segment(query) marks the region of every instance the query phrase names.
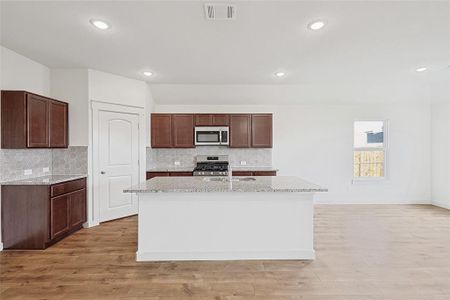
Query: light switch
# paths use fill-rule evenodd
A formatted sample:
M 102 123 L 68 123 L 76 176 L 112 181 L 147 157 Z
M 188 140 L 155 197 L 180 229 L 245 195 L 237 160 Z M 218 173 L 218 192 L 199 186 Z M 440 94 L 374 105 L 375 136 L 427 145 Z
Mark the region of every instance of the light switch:
M 24 171 L 24 175 L 32 175 L 32 169 L 25 169 Z
M 246 165 L 246 161 L 240 161 L 240 165 Z
M 179 161 L 175 161 L 174 164 L 176 166 L 180 166 L 180 162 Z
M 43 173 L 45 173 L 49 172 L 49 167 L 44 167 L 43 169 Z

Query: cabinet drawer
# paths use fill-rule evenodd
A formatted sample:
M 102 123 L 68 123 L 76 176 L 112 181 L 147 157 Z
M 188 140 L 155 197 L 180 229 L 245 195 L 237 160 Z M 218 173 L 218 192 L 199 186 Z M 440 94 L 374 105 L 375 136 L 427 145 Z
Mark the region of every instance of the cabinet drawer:
M 170 172 L 170 176 L 193 176 L 193 173 L 191 172 L 183 172 L 179 171 L 177 172 Z
M 232 176 L 253 176 L 253 172 L 249 171 L 232 171 Z
M 51 197 L 53 197 L 67 193 L 85 188 L 86 188 L 86 178 L 82 178 L 82 179 L 75 180 L 67 182 L 65 182 L 57 184 L 51 186 Z
M 277 171 L 255 171 L 254 174 L 254 176 L 275 176 L 277 175 Z

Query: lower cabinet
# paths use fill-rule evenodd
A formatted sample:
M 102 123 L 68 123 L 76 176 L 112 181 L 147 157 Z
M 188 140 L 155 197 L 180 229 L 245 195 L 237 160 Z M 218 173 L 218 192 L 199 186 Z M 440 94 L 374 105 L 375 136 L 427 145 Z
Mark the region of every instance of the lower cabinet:
M 232 171 L 232 175 L 235 176 L 277 176 L 277 171 L 273 170 L 269 171 Z
M 269 171 L 232 171 L 232 175 L 235 176 L 275 176 L 277 175 L 277 171 L 273 170 Z M 193 172 L 147 172 L 146 175 L 147 180 L 156 177 L 180 176 L 193 176 Z
M 1 193 L 2 235 L 3 245 L 5 249 L 44 249 L 70 234 L 82 228 L 82 224 L 86 221 L 86 179 L 84 178 L 51 185 L 3 185 Z
M 175 172 L 147 172 L 146 175 L 147 180 L 155 177 L 159 177 L 178 176 L 193 176 L 193 172 L 184 172 L 179 171 Z

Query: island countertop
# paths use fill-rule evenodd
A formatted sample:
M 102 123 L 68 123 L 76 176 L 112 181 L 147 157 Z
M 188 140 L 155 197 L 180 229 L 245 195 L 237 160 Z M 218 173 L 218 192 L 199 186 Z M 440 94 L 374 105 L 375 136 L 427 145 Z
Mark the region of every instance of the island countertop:
M 140 184 L 124 190 L 127 193 L 157 193 L 161 192 L 172 193 L 187 193 L 242 192 L 301 192 L 305 193 L 318 192 L 327 192 L 327 189 L 293 176 L 272 176 L 250 177 L 232 177 L 231 183 L 227 177 L 193 177 L 156 177 Z

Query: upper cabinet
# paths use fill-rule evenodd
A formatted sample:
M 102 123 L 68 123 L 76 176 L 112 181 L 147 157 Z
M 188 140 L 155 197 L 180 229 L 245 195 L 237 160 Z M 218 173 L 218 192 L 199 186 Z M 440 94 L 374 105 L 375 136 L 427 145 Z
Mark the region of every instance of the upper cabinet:
M 227 114 L 196 114 L 195 117 L 195 126 L 228 126 L 229 124 L 229 115 Z
M 251 147 L 251 114 L 230 114 L 230 147 L 235 148 L 247 148 Z
M 50 148 L 63 148 L 68 147 L 68 134 L 67 136 L 68 128 L 68 104 L 57 101 L 49 101 L 49 116 Z
M 252 117 L 252 131 L 251 129 L 252 135 L 252 147 L 257 148 L 272 148 L 272 134 L 273 130 L 272 126 L 273 122 L 272 118 L 272 114 L 253 114 Z
M 151 144 L 152 148 L 194 148 L 194 114 L 151 114 Z
M 272 148 L 272 114 L 173 114 L 157 113 L 151 115 L 151 142 L 152 148 L 191 148 L 195 147 L 194 138 L 194 130 L 195 126 L 229 126 L 230 132 L 230 142 L 229 147 L 236 148 Z
M 1 142 L 2 148 L 20 149 L 27 148 L 68 148 L 68 104 L 63 102 L 23 91 L 2 91 L 1 104 Z
M 172 148 L 172 114 L 151 114 L 151 144 L 152 148 Z
M 194 142 L 194 115 L 190 114 L 173 114 L 172 117 L 172 123 L 173 147 L 178 148 L 191 148 L 195 147 Z

